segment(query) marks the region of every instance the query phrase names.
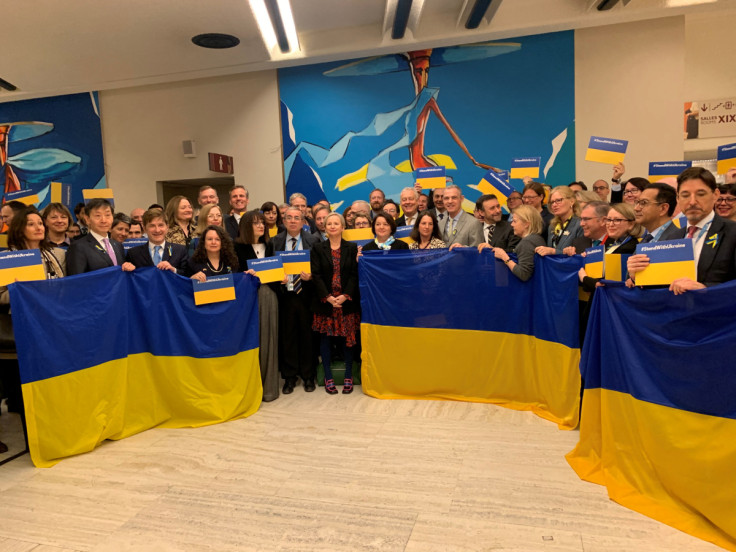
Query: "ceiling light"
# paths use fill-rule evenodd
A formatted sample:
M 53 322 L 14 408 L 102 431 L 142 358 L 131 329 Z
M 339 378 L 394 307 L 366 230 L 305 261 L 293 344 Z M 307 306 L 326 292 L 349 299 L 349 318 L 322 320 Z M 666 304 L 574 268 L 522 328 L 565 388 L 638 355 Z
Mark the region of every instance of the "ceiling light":
M 383 29 L 384 36 L 390 36 L 391 39 L 398 40 L 405 38 L 407 30 L 413 35 L 418 27 L 419 21 L 424 4 L 424 0 L 386 0 L 386 5 Z
M 289 0 L 249 0 L 250 7 L 253 12 L 267 50 L 273 54 L 277 45 L 282 54 L 286 54 L 300 50 L 299 42 L 292 11 Z
M 718 0 L 666 0 L 667 7 L 683 7 L 710 3 L 714 3 Z

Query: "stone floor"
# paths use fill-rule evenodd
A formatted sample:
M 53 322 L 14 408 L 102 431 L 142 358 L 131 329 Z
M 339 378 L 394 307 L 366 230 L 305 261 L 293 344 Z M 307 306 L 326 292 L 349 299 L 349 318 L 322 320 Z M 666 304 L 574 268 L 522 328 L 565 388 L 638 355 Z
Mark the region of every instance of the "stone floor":
M 92 453 L 70 458 L 49 469 L 33 468 L 28 454 L 0 467 L 0 552 L 90 551 L 372 550 L 617 551 L 705 551 L 721 549 L 610 502 L 603 487 L 581 481 L 563 459 L 577 442 L 577 431 L 566 432 L 532 414 L 484 404 L 435 401 L 380 401 L 361 394 L 328 396 L 320 389 L 308 395 L 300 387 L 292 394 L 266 404 L 250 418 L 197 429 L 154 429 L 118 442 L 106 442 Z M 20 447 L 17 415 L 0 415 L 1 440 Z

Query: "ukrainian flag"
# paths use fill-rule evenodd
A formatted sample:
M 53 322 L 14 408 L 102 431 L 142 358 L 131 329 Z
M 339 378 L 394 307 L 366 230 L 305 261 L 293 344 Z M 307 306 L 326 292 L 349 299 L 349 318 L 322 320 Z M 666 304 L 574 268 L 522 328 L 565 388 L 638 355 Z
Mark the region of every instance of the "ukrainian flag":
M 277 256 L 282 259 L 284 271 L 286 275 L 297 275 L 303 272 L 306 274 L 311 274 L 310 250 L 299 250 L 297 251 L 280 251 L 276 252 Z
M 44 280 L 46 277 L 40 250 L 34 248 L 33 250 L 11 251 L 0 253 L 0 285 L 5 286 L 16 281 L 23 281 Z
M 692 167 L 692 161 L 674 161 L 670 162 L 653 162 L 649 163 L 649 182 L 656 182 L 666 178 L 675 178 L 685 170 Z
M 632 290 L 622 287 L 598 287 L 592 307 L 581 362 L 581 372 L 585 382 L 579 443 L 566 458 L 581 479 L 607 486 L 610 499 L 685 532 L 730 550 L 736 550 L 736 520 L 734 494 L 736 487 L 736 387 L 732 359 L 736 356 L 735 281 L 676 297 L 667 290 Z
M 592 136 L 590 139 L 588 148 L 586 154 L 585 160 L 613 165 L 623 162 L 629 141 Z
M 114 196 L 112 188 L 98 188 L 96 189 L 84 189 L 82 190 L 84 202 L 87 203 L 92 199 L 99 198 L 108 200 L 114 207 Z
M 233 301 L 236 297 L 234 283 L 233 274 L 227 274 L 225 275 L 207 278 L 203 283 L 192 279 L 194 298 L 196 306 L 225 301 Z
M 248 416 L 257 411 L 263 396 L 258 355 L 258 327 L 257 278 L 236 274 L 237 300 L 196 307 L 190 279 L 148 266 L 130 273 L 111 268 L 56 280 L 16 283 L 9 287 L 24 399 L 31 458 L 37 467 L 50 467 L 64 457 L 91 451 L 106 439 L 118 440 L 154 427 L 195 427 Z
M 374 240 L 374 235 L 371 228 L 361 228 L 359 229 L 345 229 L 342 234 L 343 239 L 355 243 L 360 246 L 364 245 L 369 242 Z
M 729 169 L 736 167 L 736 143 L 733 143 L 717 147 L 717 170 L 718 174 L 726 174 Z
M 435 167 L 420 168 L 415 171 L 415 177 L 417 184 L 418 182 L 423 189 L 446 188 L 446 173 L 444 165 Z
M 507 209 L 507 199 L 511 193 L 515 191 L 515 188 L 493 171 L 489 170 L 481 180 L 476 188 L 484 194 L 492 194 L 496 196 L 502 208 Z
M 4 195 L 4 201 L 7 202 L 15 200 L 20 202 L 28 206 L 36 204 L 40 201 L 37 193 L 29 189 L 24 190 L 20 190 L 13 192 L 9 192 Z
M 603 278 L 604 246 L 596 246 L 585 250 L 586 255 L 584 259 L 584 268 L 587 276 L 594 278 Z
M 673 240 L 661 242 L 652 242 L 644 244 L 638 244 L 636 248 L 636 254 L 644 254 L 649 257 L 650 265 L 636 275 L 636 285 L 668 285 L 678 278 L 686 277 L 692 280 L 697 280 L 697 269 L 694 259 L 693 240 L 687 239 Z
M 359 264 L 362 314 L 361 332 L 363 347 L 362 383 L 364 392 L 374 397 L 386 399 L 438 399 L 492 403 L 519 410 L 529 410 L 565 429 L 577 427 L 580 389 L 578 334 L 577 272 L 581 265 L 580 258 L 545 257 L 536 259 L 535 274 L 529 282 L 522 282 L 488 251 L 467 250 L 394 251 L 392 255 L 364 253 Z
M 270 258 L 256 259 L 247 260 L 247 269 L 252 269 L 256 272 L 257 276 L 262 284 L 274 282 L 279 282 L 283 280 L 286 274 L 281 257 L 268 257 Z
M 534 179 L 538 179 L 540 172 L 541 157 L 526 157 L 522 158 L 513 158 L 509 175 L 513 179 L 522 179 L 527 176 Z
M 71 195 L 72 189 L 71 184 L 67 184 L 59 182 L 50 182 L 50 203 L 61 203 L 67 207 L 71 206 Z

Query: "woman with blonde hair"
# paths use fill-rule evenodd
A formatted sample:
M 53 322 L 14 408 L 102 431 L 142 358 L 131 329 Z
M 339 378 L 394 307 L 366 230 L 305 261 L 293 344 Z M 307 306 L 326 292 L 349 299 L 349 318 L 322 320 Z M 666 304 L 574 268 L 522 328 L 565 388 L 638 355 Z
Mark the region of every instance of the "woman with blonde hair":
M 550 210 L 554 216 L 550 223 L 547 235 L 547 244 L 536 248 L 536 253 L 542 256 L 556 254 L 562 254 L 565 247 L 571 246 L 576 238 L 583 236 L 583 230 L 580 223 L 580 207 L 575 197 L 575 193 L 568 186 L 560 186 L 553 189 L 549 198 Z
M 197 225 L 194 231 L 194 237 L 201 237 L 205 229 L 209 226 L 216 226 L 224 228 L 222 210 L 218 204 L 206 204 L 200 211 Z
M 523 281 L 529 280 L 534 272 L 534 260 L 535 250 L 544 245 L 544 240 L 541 235 L 543 228 L 543 220 L 538 210 L 529 205 L 522 205 L 513 210 L 513 216 L 511 224 L 515 235 L 521 239 L 513 251 L 517 257 L 516 261 L 512 260 L 509 255 L 504 249 L 499 247 L 493 248 L 494 257 L 503 261 L 515 276 Z

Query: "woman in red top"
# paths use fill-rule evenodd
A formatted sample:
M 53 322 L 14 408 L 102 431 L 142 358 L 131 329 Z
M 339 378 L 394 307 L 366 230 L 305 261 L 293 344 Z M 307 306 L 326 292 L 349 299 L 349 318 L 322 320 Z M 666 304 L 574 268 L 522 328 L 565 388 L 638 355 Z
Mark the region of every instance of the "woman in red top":
M 315 290 L 313 329 L 321 334 L 320 352 L 325 373 L 325 389 L 328 394 L 336 394 L 337 390 L 332 376 L 330 348 L 332 339 L 338 339 L 343 343 L 345 351 L 345 375 L 343 393 L 351 393 L 353 389 L 352 370 L 352 349 L 356 343 L 356 335 L 360 324 L 357 256 L 358 250 L 356 244 L 342 240 L 342 233 L 345 227 L 344 218 L 338 213 L 330 213 L 325 220 L 325 231 L 328 239 L 315 245 L 311 251 L 312 278 Z

